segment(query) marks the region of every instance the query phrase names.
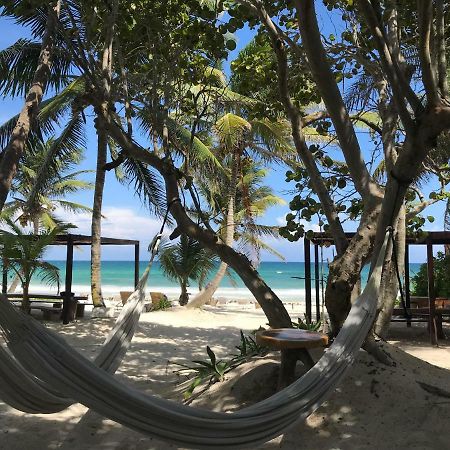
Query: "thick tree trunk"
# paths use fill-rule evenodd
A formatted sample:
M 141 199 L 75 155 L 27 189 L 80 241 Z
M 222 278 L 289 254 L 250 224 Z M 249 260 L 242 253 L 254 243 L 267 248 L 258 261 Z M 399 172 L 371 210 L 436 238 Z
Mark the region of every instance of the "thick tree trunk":
M 179 302 L 180 306 L 186 306 L 189 300 L 189 295 L 187 291 L 187 285 L 186 280 L 182 280 L 180 284 L 181 286 L 181 293 L 179 297 Z
M 375 238 L 377 222 L 381 208 L 381 199 L 379 199 L 366 206 L 367 212 L 363 216 L 355 236 L 351 240 L 344 254 L 336 258 L 330 265 L 327 284 L 325 294 L 325 303 L 330 319 L 333 335 L 338 332 L 346 318 L 351 307 L 352 298 L 360 278 L 360 272 L 370 256 Z
M 28 283 L 24 283 L 22 286 L 23 291 L 22 296 L 22 301 L 21 308 L 25 313 L 30 314 L 30 309 L 29 290 L 29 285 Z
M 32 84 L 25 101 L 7 147 L 3 151 L 0 156 L 0 212 L 2 209 L 7 197 L 21 157 L 23 153 L 30 130 L 37 116 L 42 98 L 50 75 L 51 65 L 51 54 L 53 49 L 54 37 L 60 10 L 60 1 L 49 4 L 48 15 L 45 32 L 43 36 L 40 54 L 37 67 Z
M 97 164 L 93 207 L 91 229 L 92 242 L 91 247 L 91 293 L 94 306 L 103 306 L 103 302 L 101 286 L 101 232 L 102 206 L 105 178 L 105 172 L 104 168 L 107 158 L 107 136 L 101 118 L 97 118 L 97 135 L 98 141 Z

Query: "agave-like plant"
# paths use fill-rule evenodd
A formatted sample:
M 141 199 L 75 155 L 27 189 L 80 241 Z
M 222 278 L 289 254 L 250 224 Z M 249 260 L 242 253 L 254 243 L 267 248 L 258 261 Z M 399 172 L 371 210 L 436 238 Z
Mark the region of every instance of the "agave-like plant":
M 22 296 L 22 310 L 30 313 L 29 288 L 33 276 L 38 278 L 43 282 L 50 285 L 57 285 L 59 292 L 59 282 L 60 284 L 59 270 L 56 266 L 43 260 L 44 253 L 49 245 L 53 243 L 57 235 L 65 232 L 71 227 L 67 225 L 57 225 L 51 230 L 46 230 L 42 234 L 36 235 L 34 233 L 25 231 L 11 220 L 7 218 L 5 221 L 11 231 L 7 230 L 0 230 L 0 251 L 2 255 L 2 263 L 7 270 L 12 270 L 19 278 L 21 282 L 23 291 Z

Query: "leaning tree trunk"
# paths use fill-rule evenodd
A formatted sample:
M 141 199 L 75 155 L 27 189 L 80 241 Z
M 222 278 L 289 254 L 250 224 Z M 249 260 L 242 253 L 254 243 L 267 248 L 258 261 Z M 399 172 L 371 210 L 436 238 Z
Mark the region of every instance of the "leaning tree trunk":
M 91 228 L 92 243 L 91 244 L 91 293 L 94 306 L 103 306 L 103 302 L 101 286 L 101 231 L 102 209 L 103 196 L 105 180 L 105 172 L 104 167 L 107 157 L 107 136 L 101 119 L 97 118 L 97 125 L 98 149 L 95 186 Z
M 36 119 L 41 101 L 50 75 L 51 65 L 51 55 L 54 45 L 54 36 L 58 21 L 60 6 L 60 1 L 58 0 L 54 6 L 49 5 L 46 27 L 42 41 L 38 64 L 31 86 L 26 98 L 25 103 L 19 115 L 16 125 L 13 130 L 9 143 L 0 156 L 0 212 L 2 209 L 7 197 L 21 157 L 24 151 L 25 145 L 32 126 Z
M 212 297 L 218 288 L 225 274 L 228 267 L 228 264 L 222 261 L 212 281 L 194 297 L 188 305 L 189 308 L 199 308 L 206 304 Z M 236 188 L 236 181 L 237 177 L 235 173 L 233 173 L 231 182 L 232 189 L 229 200 L 226 221 L 226 231 L 225 244 L 231 247 L 234 241 L 234 235 L 235 229 L 234 220 Z M 236 163 L 232 166 L 237 168 Z

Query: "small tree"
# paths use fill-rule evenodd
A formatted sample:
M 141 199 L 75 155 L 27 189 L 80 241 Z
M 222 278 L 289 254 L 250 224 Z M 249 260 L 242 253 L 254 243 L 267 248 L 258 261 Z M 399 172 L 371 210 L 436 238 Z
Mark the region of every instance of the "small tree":
M 59 290 L 59 269 L 55 266 L 43 260 L 43 256 L 46 249 L 55 239 L 56 235 L 67 230 L 68 226 L 56 226 L 50 231 L 44 231 L 42 234 L 36 235 L 31 232 L 25 232 L 13 222 L 9 219 L 4 220 L 12 231 L 0 230 L 0 250 L 2 254 L 3 262 L 8 269 L 12 269 L 19 278 L 21 282 L 23 290 L 22 299 L 22 310 L 28 313 L 30 312 L 29 291 L 29 287 L 33 276 L 37 277 L 42 281 L 50 285 L 57 285 Z
M 163 271 L 168 278 L 178 282 L 181 288 L 181 293 L 179 299 L 180 306 L 185 306 L 189 300 L 189 296 L 187 289 L 189 286 L 189 280 L 198 281 L 200 288 L 207 276 L 215 266 L 216 258 L 198 242 L 182 234 L 178 243 L 174 244 L 166 244 L 162 246 L 159 259 Z
M 433 258 L 434 260 L 434 284 L 436 297 L 445 297 L 450 298 L 450 281 L 449 277 L 450 271 L 450 255 L 446 255 L 442 252 L 438 252 L 437 256 Z M 428 281 L 427 264 L 422 264 L 417 274 L 412 279 L 412 286 L 413 284 L 412 294 L 416 296 L 428 296 Z

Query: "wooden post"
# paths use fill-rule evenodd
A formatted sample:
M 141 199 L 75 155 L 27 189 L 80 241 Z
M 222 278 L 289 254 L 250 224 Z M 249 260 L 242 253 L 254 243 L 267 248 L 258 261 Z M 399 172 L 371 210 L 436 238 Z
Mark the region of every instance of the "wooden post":
M 134 272 L 134 285 L 136 289 L 139 281 L 139 263 L 140 253 L 139 249 L 140 247 L 138 242 L 136 245 L 135 243 L 135 252 L 134 261 L 135 265 Z
M 304 240 L 305 264 L 305 292 L 306 314 L 306 320 L 311 323 L 312 316 L 311 293 L 311 262 L 310 241 L 305 236 Z
M 429 324 L 430 340 L 433 345 L 437 345 L 436 333 L 435 318 L 435 299 L 434 274 L 433 246 L 431 240 L 427 238 L 427 263 L 428 285 L 429 311 Z
M 8 278 L 7 280 L 8 271 L 6 267 L 6 260 L 3 260 L 2 271 L 2 292 L 3 294 L 7 294 L 7 284 Z
M 405 301 L 407 310 L 409 311 L 411 306 L 410 301 L 410 281 L 409 260 L 409 245 L 410 244 L 406 243 L 405 248 Z M 409 315 L 408 313 L 407 322 L 407 327 L 411 327 L 411 320 Z
M 67 244 L 66 268 L 65 281 L 65 293 L 63 299 L 63 309 L 62 314 L 63 324 L 69 323 L 69 307 L 72 288 L 73 264 L 73 240 L 71 235 L 68 235 Z
M 314 247 L 315 267 L 315 285 L 316 307 L 316 321 L 320 321 L 320 310 L 321 312 L 320 303 L 320 281 L 319 260 L 319 247 L 317 243 L 314 243 Z

